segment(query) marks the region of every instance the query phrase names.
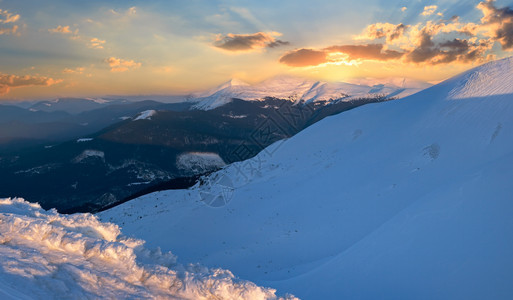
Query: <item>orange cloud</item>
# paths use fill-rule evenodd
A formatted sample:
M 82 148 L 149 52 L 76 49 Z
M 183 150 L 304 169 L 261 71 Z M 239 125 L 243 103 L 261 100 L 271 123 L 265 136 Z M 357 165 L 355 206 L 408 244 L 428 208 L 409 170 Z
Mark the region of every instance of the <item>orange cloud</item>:
M 432 15 L 438 8 L 438 6 L 436 5 L 432 5 L 428 6 L 425 6 L 423 12 L 422 11 L 421 15 L 426 16 Z
M 83 74 L 85 70 L 85 68 L 83 67 L 78 67 L 74 69 L 65 68 L 63 71 L 63 73 L 68 74 Z
M 342 53 L 346 55 L 349 60 L 357 60 L 361 59 L 372 60 L 376 60 L 383 61 L 397 59 L 402 57 L 404 53 L 399 51 L 386 49 L 385 51 L 383 44 L 368 44 L 366 45 L 354 45 L 332 46 L 325 48 L 324 50 L 330 53 Z
M 404 63 L 431 65 L 445 64 L 454 62 L 463 63 L 481 63 L 493 59 L 494 55 L 490 53 L 495 43 L 500 43 L 503 50 L 513 50 L 513 9 L 508 7 L 498 8 L 494 5 L 496 0 L 487 0 L 475 6 L 484 14 L 479 23 L 461 23 L 458 16 L 454 16 L 450 20 L 430 21 L 413 25 L 382 23 L 371 24 L 365 28 L 361 35 L 355 37 L 356 40 L 381 40 L 383 43 L 371 43 L 364 45 L 353 45 L 331 46 L 320 49 L 300 49 L 285 53 L 280 59 L 280 62 L 294 67 L 315 66 L 321 66 L 327 64 L 357 64 L 363 60 L 385 61 L 390 60 L 400 60 Z M 439 7 L 433 6 L 425 6 L 423 15 L 433 15 Z
M 287 52 L 280 58 L 280 62 L 293 67 L 299 67 L 316 66 L 326 64 L 355 64 L 361 60 L 373 60 L 384 61 L 398 59 L 402 57 L 404 53 L 399 51 L 384 49 L 384 44 L 369 44 L 365 45 L 337 45 L 318 50 L 312 49 L 299 49 Z
M 287 65 L 294 67 L 316 66 L 327 62 L 327 58 L 328 54 L 323 50 L 303 49 L 299 49 L 297 50 L 289 51 L 282 56 L 279 61 Z
M 408 25 L 401 24 L 381 23 L 375 23 L 367 26 L 362 35 L 356 37 L 356 39 L 367 39 L 372 40 L 376 39 L 385 38 L 387 42 L 392 42 L 397 39 L 402 37 L 404 35 L 404 31 L 408 28 Z
M 97 38 L 91 38 L 89 42 L 89 47 L 95 49 L 104 49 L 104 46 L 103 46 L 106 42 L 105 40 L 101 40 Z
M 20 18 L 20 14 L 13 14 L 6 10 L 4 10 L 0 9 L 0 35 L 3 35 L 16 34 L 20 26 L 11 24 L 9 23 L 13 23 L 17 22 Z M 3 24 L 8 24 L 10 25 L 5 25 Z
M 22 76 L 5 74 L 0 74 L 0 95 L 8 94 L 11 88 L 15 88 L 27 86 L 50 86 L 62 82 L 59 78 L 58 80 L 52 78 L 46 77 L 31 76 L 29 75 Z
M 114 57 L 110 57 L 105 60 L 105 61 L 109 66 L 111 68 L 111 72 L 124 72 L 128 71 L 132 69 L 138 68 L 142 65 L 140 62 L 136 62 L 133 60 L 126 60 L 119 58 Z
M 13 14 L 6 10 L 4 10 L 0 9 L 0 23 L 4 24 L 17 22 L 20 18 L 20 15 L 18 14 Z
M 227 51 L 234 52 L 244 52 L 256 50 L 264 48 L 273 48 L 278 46 L 285 45 L 289 44 L 289 43 L 275 38 L 278 36 L 281 36 L 281 34 L 276 32 L 267 33 L 263 32 L 258 32 L 253 34 L 236 34 L 218 35 L 216 39 L 213 44 L 216 47 Z
M 19 29 L 18 25 L 14 25 L 14 26 L 6 28 L 4 27 L 0 27 L 0 35 L 7 34 L 16 34 L 17 30 Z
M 49 29 L 47 30 L 52 33 L 70 34 L 73 32 L 70 30 L 70 26 L 62 26 L 60 25 L 55 28 Z

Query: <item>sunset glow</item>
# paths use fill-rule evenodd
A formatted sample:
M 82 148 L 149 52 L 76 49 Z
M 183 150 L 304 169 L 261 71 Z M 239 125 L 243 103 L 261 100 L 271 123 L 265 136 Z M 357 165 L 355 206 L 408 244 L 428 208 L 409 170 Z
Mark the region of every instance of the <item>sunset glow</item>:
M 0 99 L 29 99 L 113 95 L 166 94 L 183 94 L 211 87 L 233 78 L 255 83 L 277 75 L 286 74 L 328 81 L 349 81 L 361 78 L 409 78 L 432 82 L 437 82 L 469 68 L 490 60 L 509 56 L 513 46 L 513 13 L 507 1 L 492 0 L 451 3 L 444 1 L 366 1 L 360 4 L 349 1 L 318 1 L 314 8 L 303 1 L 183 1 L 87 1 L 79 3 L 60 0 L 51 0 L 44 3 L 26 0 L 14 1 L 2 0 L 0 6 Z

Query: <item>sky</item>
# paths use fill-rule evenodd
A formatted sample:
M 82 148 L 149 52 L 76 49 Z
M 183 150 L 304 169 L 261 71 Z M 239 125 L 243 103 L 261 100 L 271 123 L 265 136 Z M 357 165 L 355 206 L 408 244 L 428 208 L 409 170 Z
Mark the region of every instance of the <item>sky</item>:
M 353 82 L 360 79 L 409 78 L 431 82 L 438 82 L 479 64 L 511 55 L 513 48 L 513 0 L 452 1 L 362 0 L 315 0 L 252 1 L 246 0 L 147 0 L 143 1 L 117 0 L 108 1 L 22 0 L 0 0 L 0 99 L 45 99 L 61 97 L 95 97 L 109 95 L 183 94 L 213 87 L 234 78 L 253 83 L 284 74 L 319 80 Z

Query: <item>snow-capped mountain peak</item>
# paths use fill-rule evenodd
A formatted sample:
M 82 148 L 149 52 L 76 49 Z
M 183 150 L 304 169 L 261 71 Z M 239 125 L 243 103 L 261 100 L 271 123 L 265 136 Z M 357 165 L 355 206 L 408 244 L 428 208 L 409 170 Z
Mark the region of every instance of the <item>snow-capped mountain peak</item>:
M 378 95 L 382 96 L 400 98 L 422 90 L 422 88 L 410 88 L 407 86 L 399 87 L 392 85 L 383 84 L 376 86 L 361 85 L 342 82 L 328 82 L 318 81 L 287 75 L 281 75 L 266 80 L 256 84 L 252 85 L 236 80 L 232 80 L 206 92 L 194 94 L 190 100 L 196 102 L 195 109 L 208 110 L 216 108 L 230 102 L 234 98 L 250 101 L 261 100 L 267 97 L 272 97 L 294 101 L 302 100 L 307 102 L 324 101 L 345 101 L 357 98 L 369 98 Z
M 229 82 L 225 83 L 228 84 L 230 86 L 248 86 L 249 84 L 241 80 L 236 78 L 232 78 Z

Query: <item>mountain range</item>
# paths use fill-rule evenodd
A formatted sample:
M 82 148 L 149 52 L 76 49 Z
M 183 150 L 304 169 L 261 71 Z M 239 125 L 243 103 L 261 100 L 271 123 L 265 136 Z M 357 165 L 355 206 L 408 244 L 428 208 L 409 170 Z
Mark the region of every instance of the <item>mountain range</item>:
M 397 85 L 393 83 L 371 85 L 359 84 L 353 84 L 342 82 L 326 82 L 310 80 L 302 78 L 290 76 L 279 76 L 264 81 L 254 85 L 251 85 L 240 80 L 233 79 L 211 90 L 198 93 L 194 93 L 189 97 L 191 102 L 198 102 L 193 108 L 207 110 L 215 108 L 223 105 L 235 98 L 251 101 L 264 99 L 268 97 L 287 99 L 293 102 L 303 101 L 307 103 L 313 102 L 330 101 L 348 101 L 360 98 L 372 98 L 378 96 L 389 98 L 401 98 L 419 91 L 430 86 L 430 84 L 416 81 L 408 81 L 404 80 Z
M 391 100 L 404 90 L 343 84 L 329 84 L 282 76 L 253 86 L 234 80 L 216 89 L 196 95 L 175 103 L 165 103 L 149 100 L 132 102 L 124 100 L 86 99 L 66 99 L 36 103 L 26 109 L 9 107 L 13 112 L 0 115 L 0 135 L 3 129 L 4 146 L 0 153 L 1 180 L 0 197 L 19 196 L 41 204 L 44 209 L 56 208 L 61 212 L 95 212 L 117 204 L 142 194 L 166 188 L 181 188 L 193 185 L 198 176 L 219 169 L 226 164 L 251 158 L 270 144 L 293 135 L 327 116 L 339 113 L 367 103 Z M 376 91 L 394 91 L 388 94 Z

